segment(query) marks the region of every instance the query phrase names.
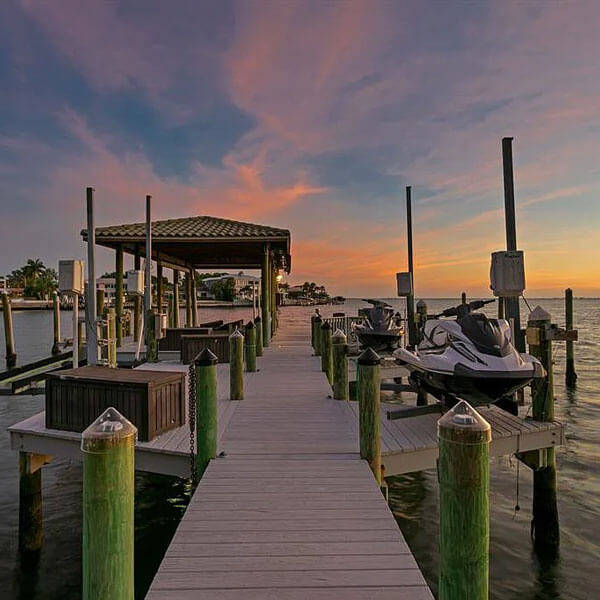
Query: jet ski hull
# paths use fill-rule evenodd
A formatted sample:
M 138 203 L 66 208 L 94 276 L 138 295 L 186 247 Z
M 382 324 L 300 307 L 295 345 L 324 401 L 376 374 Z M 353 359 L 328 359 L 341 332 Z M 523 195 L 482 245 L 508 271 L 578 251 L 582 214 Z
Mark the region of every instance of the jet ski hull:
M 441 401 L 446 402 L 455 398 L 466 399 L 470 404 L 477 405 L 495 403 L 500 399 L 511 395 L 529 383 L 535 376 L 534 370 L 527 372 L 507 372 L 503 371 L 497 372 L 488 371 L 484 373 L 475 371 L 459 364 L 453 373 L 442 373 L 430 371 L 423 371 L 416 369 L 411 371 L 411 378 L 429 393 Z

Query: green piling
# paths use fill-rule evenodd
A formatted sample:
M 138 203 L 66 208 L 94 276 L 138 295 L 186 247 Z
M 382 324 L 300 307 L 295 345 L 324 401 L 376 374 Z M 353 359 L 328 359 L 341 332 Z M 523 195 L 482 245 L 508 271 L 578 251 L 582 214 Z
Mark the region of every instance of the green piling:
M 210 460 L 216 458 L 217 446 L 217 433 L 218 429 L 217 422 L 218 417 L 217 406 L 217 377 L 216 373 L 217 357 L 206 347 L 194 360 L 196 383 L 196 471 L 198 479 L 202 476 Z
M 102 289 L 96 289 L 96 314 L 98 317 L 103 316 L 104 312 L 104 301 L 105 297 L 104 290 Z
M 113 368 L 117 366 L 117 357 L 116 334 L 116 327 L 115 308 L 106 308 L 105 311 L 106 331 L 107 349 L 107 356 L 108 366 Z
M 122 323 L 123 319 L 123 303 L 124 299 L 123 290 L 123 246 L 119 245 L 116 249 L 116 257 L 115 268 L 116 272 L 115 283 L 115 302 L 116 324 L 116 341 L 117 347 L 121 347 L 122 343 L 123 331 Z
M 2 301 L 3 315 L 5 339 L 6 353 L 5 357 L 6 361 L 6 365 L 9 369 L 15 366 L 17 357 L 14 338 L 14 333 L 12 316 L 11 303 L 10 299 L 7 293 L 3 292 L 2 295 Z
M 316 319 L 317 315 L 313 314 L 311 317 L 311 345 L 314 351 L 315 349 L 315 340 L 316 336 L 315 332 L 316 324 Z
M 321 356 L 321 329 L 323 322 L 321 315 L 315 318 L 315 356 Z
M 359 419 L 360 455 L 362 459 L 367 460 L 378 484 L 381 485 L 380 415 L 380 358 L 372 348 L 367 348 L 359 357 L 357 361 L 357 393 L 359 405 Z
M 53 293 L 53 345 L 51 351 L 52 355 L 60 354 L 60 341 L 61 337 L 60 318 L 60 300 L 57 292 L 55 290 Z
M 244 340 L 245 360 L 247 372 L 256 372 L 256 330 L 252 321 L 250 320 L 246 326 Z
M 329 383 L 332 384 L 332 334 L 331 325 L 326 321 L 321 327 L 321 369 L 327 376 Z
M 467 296 L 466 292 L 463 291 L 461 294 L 461 303 L 462 305 L 466 305 L 467 303 Z
M 27 452 L 19 452 L 19 550 L 23 553 L 37 552 L 42 549 L 43 535 L 42 479 L 41 467 L 45 462 L 45 456 Z
M 440 549 L 439 600 L 487 600 L 489 583 L 489 449 L 491 438 L 491 427 L 466 401 L 460 401 L 438 421 L 438 439 L 439 453 L 438 472 L 440 496 Z
M 146 358 L 147 362 L 152 363 L 158 362 L 158 343 L 156 337 L 156 321 L 159 317 L 154 310 L 149 310 L 146 314 Z
M 332 337 L 332 351 L 333 373 L 333 397 L 337 400 L 349 400 L 349 390 L 348 373 L 347 358 L 348 350 L 347 337 L 341 329 L 338 329 Z
M 576 384 L 577 376 L 575 369 L 574 346 L 574 342 L 569 339 L 566 343 L 566 370 L 565 377 L 566 385 L 570 387 L 574 386 Z M 569 288 L 565 290 L 565 330 L 573 330 L 573 290 Z
M 244 343 L 244 336 L 237 328 L 229 337 L 230 371 L 230 400 L 243 400 L 244 394 Z
M 257 316 L 254 321 L 255 325 L 256 333 L 256 356 L 260 358 L 263 354 L 263 340 L 262 321 L 261 317 Z
M 555 551 L 559 546 L 560 538 L 557 502 L 557 484 L 555 447 L 544 449 L 544 460 L 533 467 L 534 482 L 532 518 L 532 532 L 534 536 L 535 549 Z M 535 379 L 531 382 L 532 404 L 532 415 L 534 420 L 546 422 L 554 421 L 554 398 L 553 375 L 552 342 L 545 335 L 551 325 L 551 315 L 538 305 L 528 316 L 527 336 L 530 354 L 539 359 L 547 374 L 545 378 Z
M 83 579 L 82 594 L 83 600 L 131 600 L 134 595 L 134 451 L 137 429 L 113 408 L 109 408 L 82 433 L 81 448 L 83 452 L 83 536 L 82 565 Z

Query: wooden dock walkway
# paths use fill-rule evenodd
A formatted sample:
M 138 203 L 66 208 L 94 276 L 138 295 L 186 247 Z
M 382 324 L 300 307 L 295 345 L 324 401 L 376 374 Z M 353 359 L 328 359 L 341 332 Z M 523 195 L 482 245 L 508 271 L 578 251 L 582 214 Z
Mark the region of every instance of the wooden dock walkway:
M 194 599 L 229 600 L 234 598 L 295 600 L 300 599 L 429 599 L 433 598 L 366 463 L 359 458 L 356 434 L 345 403 L 326 399 L 331 391 L 316 359 L 312 359 L 306 324 L 283 323 L 273 345 L 260 360 L 260 372 L 245 376 L 245 400 L 238 402 L 219 443 L 226 456 L 211 462 L 194 495 L 150 589 L 147 599 Z

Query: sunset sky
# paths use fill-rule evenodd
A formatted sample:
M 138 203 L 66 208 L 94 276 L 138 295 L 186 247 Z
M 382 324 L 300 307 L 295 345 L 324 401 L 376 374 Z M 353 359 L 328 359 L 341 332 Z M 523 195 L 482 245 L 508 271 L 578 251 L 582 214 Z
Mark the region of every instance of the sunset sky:
M 412 184 L 417 296 L 487 295 L 490 252 L 504 248 L 501 137 L 514 136 L 518 246 L 525 251 L 529 295 L 558 295 L 569 285 L 577 295 L 600 295 L 600 3 L 592 1 L 549 2 L 336 1 L 162 1 L 2 0 L 0 8 L 0 273 L 5 273 L 36 256 L 54 266 L 59 258 L 82 256 L 85 250 L 78 233 L 85 220 L 84 187 L 96 187 L 98 225 L 143 220 L 145 194 L 153 194 L 155 219 L 205 214 L 289 228 L 292 233 L 293 270 L 289 282 L 316 281 L 335 294 L 394 296 L 396 271 L 406 270 L 404 188 Z M 112 268 L 112 254 L 99 250 L 100 268 Z

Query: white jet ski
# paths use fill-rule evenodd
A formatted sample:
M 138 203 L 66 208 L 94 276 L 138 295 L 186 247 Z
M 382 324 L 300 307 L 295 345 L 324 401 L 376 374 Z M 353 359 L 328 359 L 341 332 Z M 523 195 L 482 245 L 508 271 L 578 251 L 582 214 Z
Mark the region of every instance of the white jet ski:
M 409 369 L 411 382 L 421 387 L 443 402 L 453 404 L 458 397 L 476 405 L 493 403 L 512 394 L 529 383 L 532 379 L 544 377 L 545 372 L 541 363 L 534 357 L 528 354 L 521 354 L 513 347 L 510 325 L 505 319 L 490 319 L 483 314 L 472 312 L 495 300 L 472 302 L 447 309 L 426 321 L 421 332 L 422 339 L 414 352 L 401 348 L 394 352 L 395 361 Z M 447 320 L 440 318 L 455 316 L 456 320 Z

